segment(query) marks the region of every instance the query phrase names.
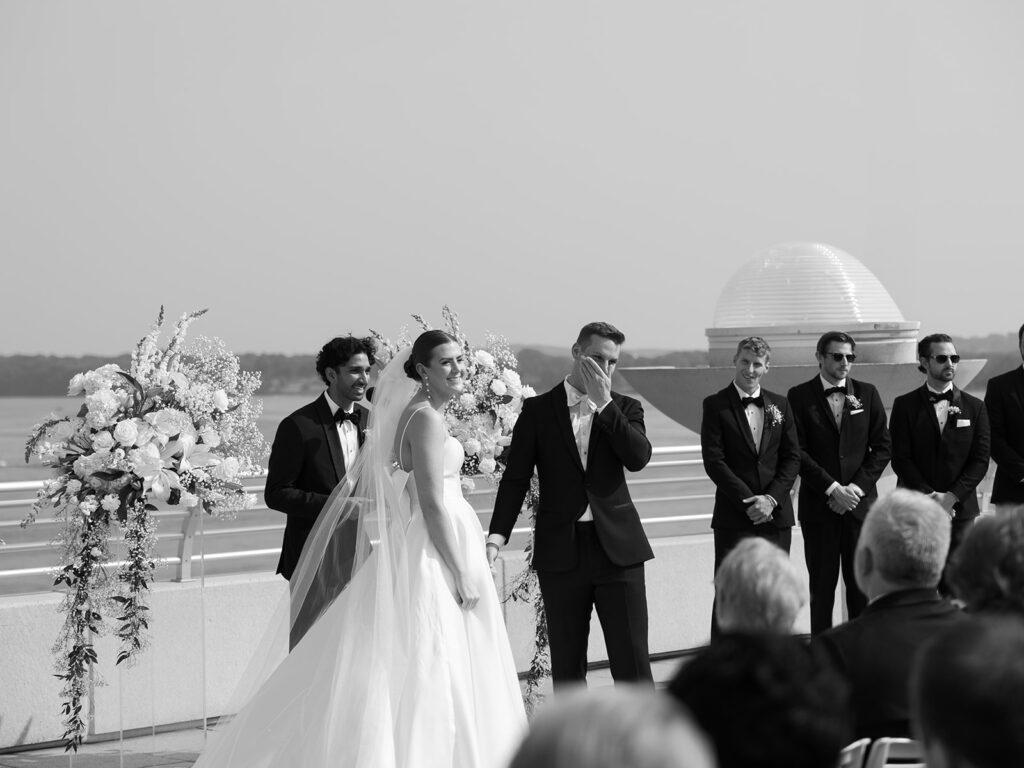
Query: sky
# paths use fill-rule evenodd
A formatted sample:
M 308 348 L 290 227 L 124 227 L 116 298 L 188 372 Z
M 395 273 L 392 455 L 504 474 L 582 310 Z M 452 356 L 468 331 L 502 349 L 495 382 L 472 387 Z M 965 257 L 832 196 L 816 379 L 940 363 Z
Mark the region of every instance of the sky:
M 457 311 L 471 337 L 494 331 L 517 344 L 570 345 L 582 323 L 599 318 L 620 326 L 633 349 L 701 349 L 720 294 L 734 271 L 771 245 L 789 240 L 826 242 L 857 257 L 883 282 L 907 319 L 960 336 L 1012 331 L 1020 325 L 1024 243 L 1024 4 L 1015 1 L 792 2 L 545 0 L 372 0 L 198 0 L 104 2 L 3 0 L 0 17 L 0 354 L 114 354 L 130 350 L 164 304 L 170 316 L 209 307 L 194 332 L 219 336 L 236 352 L 312 353 L 333 335 L 372 328 L 395 337 L 414 311 L 437 323 L 445 303 Z

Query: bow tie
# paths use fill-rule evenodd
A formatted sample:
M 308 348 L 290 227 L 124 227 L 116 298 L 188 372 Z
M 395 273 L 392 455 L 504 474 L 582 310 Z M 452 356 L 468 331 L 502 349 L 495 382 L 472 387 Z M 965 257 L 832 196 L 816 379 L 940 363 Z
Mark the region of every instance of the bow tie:
M 829 397 L 833 394 L 840 394 L 845 397 L 847 393 L 846 387 L 835 386 L 824 390 L 825 397 Z
M 574 408 L 583 404 L 584 410 L 596 411 L 596 407 L 585 393 L 579 395 L 574 393 L 567 396 L 568 408 Z
M 764 408 L 763 407 L 764 400 L 762 395 L 755 397 L 741 397 L 741 407 L 745 408 L 749 405 L 753 405 Z
M 340 408 L 334 415 L 334 421 L 338 424 L 342 424 L 346 421 L 352 422 L 354 426 L 358 427 L 359 423 L 359 416 L 358 411 L 346 412 Z
M 940 401 L 944 400 L 951 403 L 953 399 L 953 390 L 951 389 L 941 393 L 935 393 L 929 390 L 928 392 L 928 396 L 930 403 L 934 404 Z

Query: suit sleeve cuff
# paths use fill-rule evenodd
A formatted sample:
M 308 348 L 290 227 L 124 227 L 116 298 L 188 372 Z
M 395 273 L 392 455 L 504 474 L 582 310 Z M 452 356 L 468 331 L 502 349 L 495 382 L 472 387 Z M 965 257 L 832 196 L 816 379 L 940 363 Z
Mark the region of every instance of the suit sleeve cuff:
M 778 507 L 778 502 L 773 496 L 769 494 L 765 494 L 766 498 L 768 499 L 772 506 L 774 508 Z
M 830 496 L 836 489 L 840 487 L 840 483 L 837 481 L 833 481 L 831 485 L 827 489 L 825 493 L 826 497 Z
M 498 533 L 492 533 L 488 535 L 486 542 L 489 545 L 494 545 L 499 548 L 499 549 L 505 545 L 507 540 L 502 534 Z

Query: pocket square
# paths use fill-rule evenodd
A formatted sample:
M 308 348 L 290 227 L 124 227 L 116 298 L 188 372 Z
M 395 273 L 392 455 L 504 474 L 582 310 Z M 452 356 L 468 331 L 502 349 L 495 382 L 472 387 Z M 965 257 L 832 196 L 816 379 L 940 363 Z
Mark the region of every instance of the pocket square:
M 967 427 L 971 425 L 971 419 L 957 419 L 956 424 L 957 428 Z
M 854 415 L 860 414 L 864 412 L 863 408 L 860 409 L 852 410 L 851 409 L 850 414 L 851 416 Z

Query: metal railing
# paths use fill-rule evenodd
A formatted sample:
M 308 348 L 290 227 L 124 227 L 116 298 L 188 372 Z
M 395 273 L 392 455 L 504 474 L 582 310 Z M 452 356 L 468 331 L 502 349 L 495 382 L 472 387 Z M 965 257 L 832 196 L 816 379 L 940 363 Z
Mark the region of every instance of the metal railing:
M 203 516 L 197 511 L 162 506 L 155 514 L 158 528 L 157 558 L 161 566 L 156 577 L 163 581 L 188 581 L 194 577 L 193 566 L 201 559 L 205 575 L 266 571 L 275 568 L 285 521 L 284 516 L 267 508 L 262 502 L 263 477 L 256 477 L 245 485 L 246 492 L 255 494 L 260 503 L 230 519 Z M 715 489 L 703 471 L 699 445 L 657 447 L 646 469 L 627 478 L 631 493 L 651 538 L 707 532 L 711 505 Z M 0 538 L 8 542 L 0 547 L 0 596 L 48 591 L 52 584 L 52 576 L 59 552 L 53 541 L 61 523 L 41 518 L 24 529 L 20 525 L 43 481 L 0 482 Z M 465 494 L 486 527 L 492 510 L 495 488 L 482 486 Z M 530 530 L 523 518 L 513 532 L 511 547 L 522 547 Z M 111 536 L 112 566 L 117 568 L 118 540 Z

